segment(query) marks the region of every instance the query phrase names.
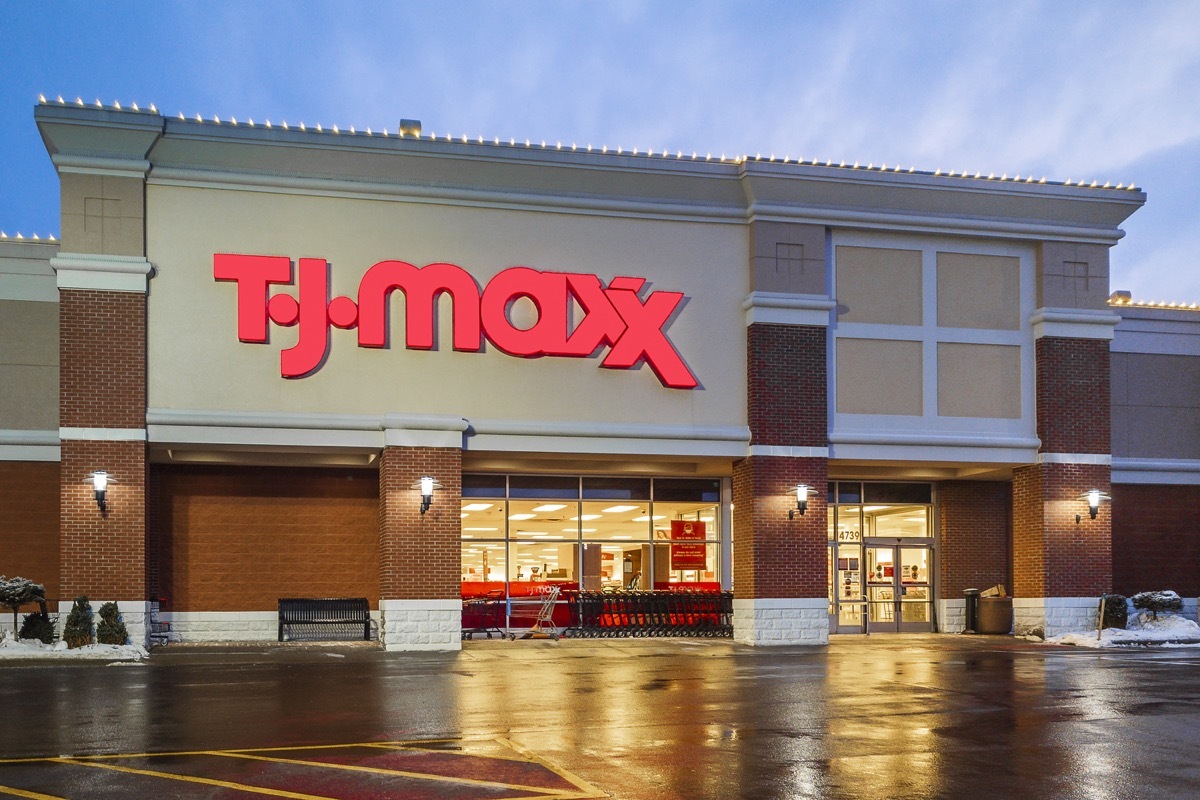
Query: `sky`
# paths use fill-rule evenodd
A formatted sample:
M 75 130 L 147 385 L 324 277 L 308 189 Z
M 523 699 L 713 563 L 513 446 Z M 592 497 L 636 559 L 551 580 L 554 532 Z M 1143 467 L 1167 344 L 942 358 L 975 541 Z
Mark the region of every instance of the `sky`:
M 104 3 L 48 1 L 0 4 L 0 229 L 11 235 L 58 234 L 57 180 L 32 118 L 38 95 L 157 106 L 162 112 L 394 130 L 400 118 L 419 119 L 429 131 L 729 155 L 758 153 L 988 173 L 1133 184 L 1147 192 L 1148 202 L 1125 223 L 1126 237 L 1113 249 L 1111 289 L 1131 290 L 1136 300 L 1200 301 L 1200 2 L 1082 0 L 762 2 L 454 2 L 174 1 Z

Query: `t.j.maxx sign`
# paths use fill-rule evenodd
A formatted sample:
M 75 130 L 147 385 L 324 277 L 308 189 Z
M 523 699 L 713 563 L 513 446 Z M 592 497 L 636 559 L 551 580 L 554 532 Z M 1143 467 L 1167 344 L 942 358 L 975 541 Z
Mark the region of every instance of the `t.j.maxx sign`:
M 267 344 L 269 323 L 285 326 L 300 325 L 297 344 L 281 352 L 281 375 L 286 378 L 302 378 L 316 371 L 327 357 L 331 328 L 356 329 L 358 347 L 384 348 L 388 343 L 389 296 L 397 289 L 405 293 L 405 346 L 411 349 L 434 350 L 437 300 L 444 292 L 452 298 L 454 351 L 481 352 L 484 338 L 509 355 L 530 358 L 546 356 L 589 357 L 609 348 L 599 366 L 626 370 L 644 361 L 667 388 L 695 389 L 697 381 L 665 333 L 684 296 L 681 292 L 653 291 L 641 296 L 645 278 L 615 277 L 606 286 L 596 275 L 543 271 L 525 267 L 511 267 L 496 274 L 481 290 L 472 275 L 452 263 L 434 263 L 419 268 L 406 262 L 389 260 L 371 265 L 360 281 L 357 297 L 329 297 L 330 267 L 324 259 L 299 258 L 296 278 L 290 257 L 240 254 L 214 254 L 214 279 L 237 283 L 238 339 L 245 343 Z M 537 310 L 537 321 L 527 329 L 518 327 L 509 319 L 509 307 L 520 298 L 530 299 Z M 284 292 L 271 293 L 271 285 L 290 286 L 298 284 L 297 296 Z M 583 313 L 576 323 L 572 319 L 572 299 Z

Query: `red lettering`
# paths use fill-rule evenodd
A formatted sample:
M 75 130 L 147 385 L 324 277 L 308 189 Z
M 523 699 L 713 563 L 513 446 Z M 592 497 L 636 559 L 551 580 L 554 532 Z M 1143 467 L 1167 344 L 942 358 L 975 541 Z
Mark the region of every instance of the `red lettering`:
M 303 377 L 318 368 L 325 358 L 329 344 L 328 303 L 328 264 L 322 259 L 300 258 L 299 263 L 299 334 L 296 345 L 281 352 L 281 374 L 286 378 Z
M 626 329 L 625 323 L 605 294 L 602 282 L 595 275 L 567 274 L 567 279 L 571 292 L 585 314 L 567 339 L 562 350 L 549 354 L 554 355 L 585 357 L 592 355 L 605 345 L 613 345 Z
M 214 279 L 221 281 L 237 281 L 238 339 L 250 343 L 267 343 L 268 326 L 268 285 L 273 284 L 289 284 L 292 280 L 291 259 L 285 256 L 273 256 L 226 254 L 214 254 Z
M 542 272 L 525 267 L 515 267 L 500 272 L 489 282 L 482 295 L 480 306 L 481 317 L 488 339 L 506 354 L 522 357 L 536 357 L 559 352 L 565 348 L 567 333 L 567 276 L 558 273 Z M 521 329 L 513 325 L 508 315 L 511 305 L 521 296 L 531 300 L 537 309 L 538 321 L 529 329 Z
M 662 330 L 684 297 L 683 293 L 659 291 L 651 292 L 643 304 L 636 291 L 609 288 L 605 293 L 628 327 L 613 346 L 601 365 L 610 368 L 630 368 L 643 359 L 664 385 L 674 388 L 695 388 L 698 383 Z
M 393 290 L 400 289 L 406 296 L 406 347 L 414 349 L 432 349 L 434 345 L 436 300 L 444 292 L 449 292 L 453 303 L 453 349 L 464 351 L 479 351 L 481 344 L 479 289 L 473 278 L 458 266 L 446 263 L 431 264 L 421 269 L 402 261 L 382 261 L 369 268 L 360 283 L 358 309 L 358 344 L 365 347 L 384 347 L 387 341 L 388 300 Z

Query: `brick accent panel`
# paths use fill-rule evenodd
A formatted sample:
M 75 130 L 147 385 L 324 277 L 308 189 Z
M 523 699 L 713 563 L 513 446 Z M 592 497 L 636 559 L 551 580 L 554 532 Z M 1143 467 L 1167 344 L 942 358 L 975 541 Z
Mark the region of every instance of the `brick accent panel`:
M 1093 597 L 1112 589 L 1112 521 L 1110 504 L 1102 502 L 1096 520 L 1088 518 L 1086 502 L 1077 498 L 1084 491 L 1095 487 L 1107 493 L 1110 483 L 1110 469 L 1107 465 L 1041 464 L 1019 467 L 1013 471 L 1013 594 L 1020 598 L 1053 597 Z M 1075 515 L 1082 514 L 1082 519 L 1077 525 Z
M 823 598 L 827 596 L 827 460 L 822 458 L 796 458 L 756 456 L 736 461 L 733 471 L 734 591 L 738 599 L 778 598 Z M 813 488 L 805 515 L 788 520 L 788 510 L 795 507 L 794 486 L 804 482 Z
M 385 447 L 379 469 L 379 585 L 381 598 L 389 600 L 456 599 L 460 597 L 461 559 L 461 494 L 462 450 L 457 448 L 407 447 Z M 442 486 L 434 492 L 432 505 L 426 514 L 419 514 L 420 500 L 419 489 L 413 487 L 424 474 L 433 477 Z
M 1111 447 L 1111 414 L 1109 342 L 1105 340 L 1045 337 L 1036 341 L 1036 378 L 1037 430 L 1042 452 L 1108 454 Z
M 1200 526 L 1196 511 L 1200 509 L 1200 486 L 1172 485 L 1123 485 L 1113 486 L 1112 517 L 1113 587 L 1115 591 L 1128 596 L 1141 591 L 1172 589 L 1184 597 L 1200 597 Z
M 24 577 L 44 585 L 47 598 L 55 600 L 60 598 L 59 565 L 59 501 L 60 465 L 56 462 L 0 462 L 0 546 L 0 574 L 9 577 Z
M 141 293 L 62 289 L 60 293 L 60 426 L 67 427 L 145 428 L 146 398 L 146 296 Z
M 755 323 L 747 328 L 748 411 L 752 445 L 823 447 L 828 446 L 826 327 Z
M 1006 482 L 968 481 L 951 481 L 937 484 L 940 542 L 939 579 L 940 597 L 944 599 L 961 599 L 965 588 L 984 589 L 1002 582 L 1012 592 L 1012 575 L 1010 563 L 1010 541 L 1012 526 L 1012 485 Z
M 267 468 L 212 466 L 165 466 L 154 470 L 159 496 L 160 529 L 155 537 L 163 611 L 274 611 L 279 597 L 367 597 L 374 608 L 378 603 L 377 533 L 378 483 L 375 471 L 325 468 Z
M 139 441 L 91 441 L 63 440 L 61 445 L 60 502 L 60 598 L 68 601 L 81 594 L 104 600 L 140 601 L 145 600 L 145 517 L 146 445 Z M 96 470 L 106 470 L 110 477 L 107 493 L 107 513 L 101 514 L 94 497 L 89 475 Z

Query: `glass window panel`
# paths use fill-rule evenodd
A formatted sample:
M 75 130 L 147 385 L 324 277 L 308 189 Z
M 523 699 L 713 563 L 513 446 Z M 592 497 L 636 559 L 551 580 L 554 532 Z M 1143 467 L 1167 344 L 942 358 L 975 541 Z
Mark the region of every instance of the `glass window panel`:
M 644 501 L 650 499 L 650 480 L 642 478 L 586 477 L 582 479 L 583 499 L 604 499 Z
M 572 500 L 551 501 L 547 500 L 509 500 L 507 522 L 510 539 L 528 539 L 548 541 L 575 541 L 578 537 L 578 501 Z
M 461 504 L 461 528 L 463 540 L 474 539 L 505 538 L 505 512 L 506 504 L 503 499 L 484 499 L 476 497 L 463 500 Z
M 464 474 L 462 478 L 462 497 L 488 498 L 504 498 L 506 493 L 506 476 L 489 474 Z
M 641 587 L 660 590 L 685 588 L 715 591 L 720 589 L 719 562 L 719 545 L 710 542 L 702 545 L 685 544 L 686 550 L 672 554 L 672 545 L 656 542 L 654 549 L 654 581 L 652 587 Z M 703 547 L 703 565 L 700 564 L 700 547 Z M 686 568 L 675 569 L 686 564 Z
M 643 567 L 647 555 L 642 544 L 614 542 L 589 542 L 582 545 L 582 575 L 581 588 L 586 590 L 621 589 L 629 587 L 632 582 L 638 584 L 633 588 L 646 588 L 642 582 Z
M 505 574 L 506 552 L 504 542 L 463 541 L 461 551 L 461 593 L 464 600 L 492 596 L 503 596 L 505 589 Z
M 719 503 L 720 499 L 720 481 L 715 479 L 654 479 L 654 498 L 655 502 L 672 501 Z
M 863 502 L 871 504 L 928 504 L 932 503 L 931 494 L 931 485 L 927 483 L 866 483 L 863 487 Z
M 578 523 L 583 539 L 623 540 L 643 542 L 651 539 L 651 522 L 657 525 L 664 522 L 665 516 L 656 511 L 652 516 L 664 518 L 653 520 L 649 510 L 650 504 L 646 502 L 639 503 L 605 500 L 603 501 L 586 501 L 580 504 L 581 508 Z
M 863 537 L 861 506 L 854 505 L 850 506 L 836 506 L 836 539 L 840 542 L 861 542 Z
M 541 588 L 549 584 L 556 584 L 566 588 L 575 588 L 577 542 L 547 541 L 510 542 L 508 572 L 510 582 L 509 591 L 511 597 L 526 597 L 538 593 Z
M 579 478 L 567 476 L 542 476 L 514 475 L 509 477 L 509 487 L 510 497 L 519 498 L 557 498 L 576 499 L 579 495 Z
M 859 503 L 862 499 L 862 484 L 855 482 L 838 482 L 838 503 Z
M 927 506 L 893 506 L 881 507 L 867 505 L 864 509 L 874 536 L 881 537 L 930 537 L 929 510 Z

